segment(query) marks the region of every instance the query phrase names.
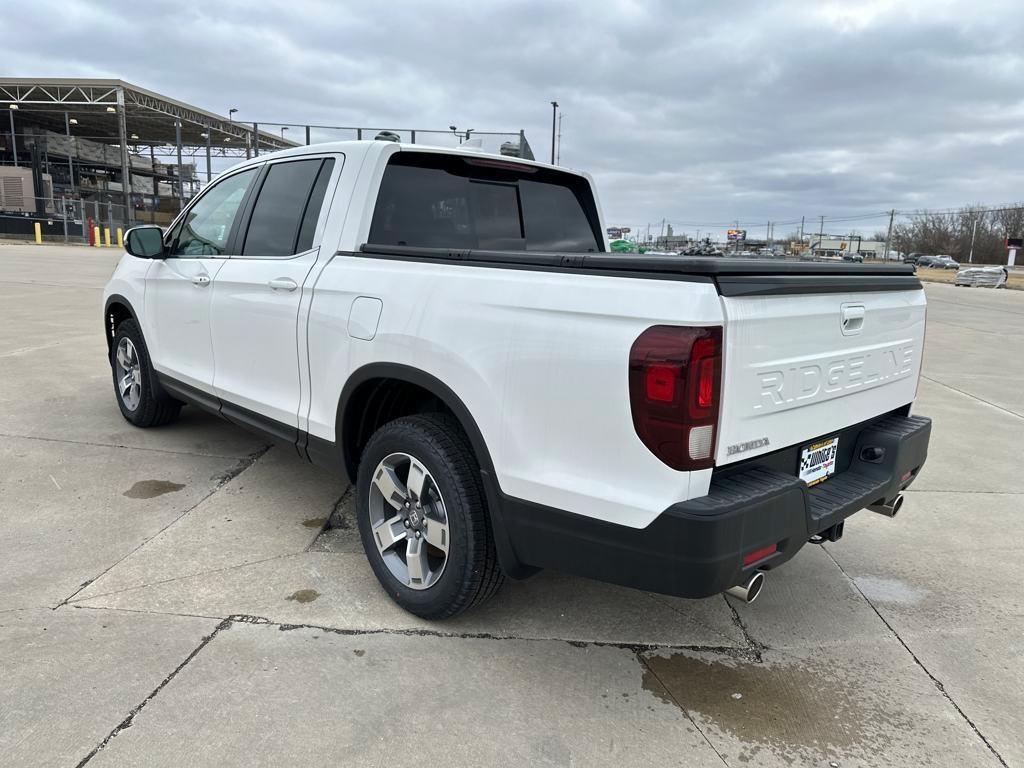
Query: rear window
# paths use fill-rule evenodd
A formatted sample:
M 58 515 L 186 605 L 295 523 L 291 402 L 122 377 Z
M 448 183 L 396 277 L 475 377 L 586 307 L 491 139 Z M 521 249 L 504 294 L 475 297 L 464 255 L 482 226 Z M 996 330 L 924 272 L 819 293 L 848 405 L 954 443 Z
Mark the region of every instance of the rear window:
M 409 152 L 394 154 L 385 171 L 370 228 L 370 244 L 460 249 L 595 252 L 603 249 L 597 231 L 597 215 L 588 183 L 578 176 L 537 168 L 522 168 L 492 160 Z

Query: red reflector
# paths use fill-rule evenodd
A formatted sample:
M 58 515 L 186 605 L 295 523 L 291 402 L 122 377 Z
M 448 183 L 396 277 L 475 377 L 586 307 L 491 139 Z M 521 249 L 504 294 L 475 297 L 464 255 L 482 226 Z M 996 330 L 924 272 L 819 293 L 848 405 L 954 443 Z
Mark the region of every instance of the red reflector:
M 900 479 L 900 483 L 903 483 L 910 479 L 913 475 L 913 470 L 911 470 L 906 472 L 902 475 Z
M 673 402 L 676 392 L 676 383 L 680 377 L 679 367 L 666 365 L 652 365 L 646 369 L 646 396 L 649 400 L 663 402 Z
M 772 544 L 749 553 L 743 557 L 743 565 L 748 566 L 761 560 L 776 552 L 777 550 L 777 544 Z

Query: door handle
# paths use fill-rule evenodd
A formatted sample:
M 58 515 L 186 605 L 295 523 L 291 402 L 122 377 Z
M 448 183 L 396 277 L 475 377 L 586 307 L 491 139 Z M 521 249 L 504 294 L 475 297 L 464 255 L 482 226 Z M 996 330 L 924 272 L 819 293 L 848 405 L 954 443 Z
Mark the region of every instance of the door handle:
M 191 278 L 193 284 L 199 286 L 207 286 L 210 282 L 210 277 L 205 274 L 199 274 L 201 275 L 196 275 Z
M 295 290 L 298 286 L 296 282 L 288 278 L 276 278 L 278 279 L 273 279 L 268 282 L 269 287 L 275 290 L 285 290 L 290 292 Z

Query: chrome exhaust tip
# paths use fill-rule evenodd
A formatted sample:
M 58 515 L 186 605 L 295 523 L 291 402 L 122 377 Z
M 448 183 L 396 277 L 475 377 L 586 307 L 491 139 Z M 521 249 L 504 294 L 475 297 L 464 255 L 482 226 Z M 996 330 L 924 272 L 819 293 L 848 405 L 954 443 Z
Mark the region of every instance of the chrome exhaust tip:
M 903 493 L 898 493 L 891 503 L 886 503 L 871 505 L 867 507 L 869 510 L 883 515 L 887 517 L 894 518 L 903 505 Z
M 757 571 L 751 575 L 750 579 L 743 585 L 737 585 L 726 590 L 726 594 L 728 594 L 739 599 L 748 604 L 753 603 L 761 591 L 764 585 L 765 579 L 763 572 Z

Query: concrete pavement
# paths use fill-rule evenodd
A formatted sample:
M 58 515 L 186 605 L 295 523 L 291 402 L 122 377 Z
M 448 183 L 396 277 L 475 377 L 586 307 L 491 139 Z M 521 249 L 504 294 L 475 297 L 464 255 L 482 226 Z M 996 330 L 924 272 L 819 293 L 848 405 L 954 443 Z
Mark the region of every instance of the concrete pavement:
M 83 248 L 0 245 L 0 584 L 0 754 L 4 765 L 420 765 L 440 761 L 453 765 L 1024 765 L 1024 667 L 1022 575 L 1024 477 L 1019 462 L 1024 410 L 1024 294 L 930 285 L 927 349 L 917 411 L 935 418 L 930 460 L 895 521 L 863 512 L 850 520 L 840 543 L 809 547 L 769 578 L 763 596 L 751 607 L 720 597 L 694 603 L 550 573 L 507 585 L 491 603 L 451 622 L 427 623 L 403 613 L 382 593 L 364 560 L 345 483 L 192 408 L 166 429 L 136 430 L 122 419 L 114 400 L 100 329 L 99 293 L 117 255 Z

